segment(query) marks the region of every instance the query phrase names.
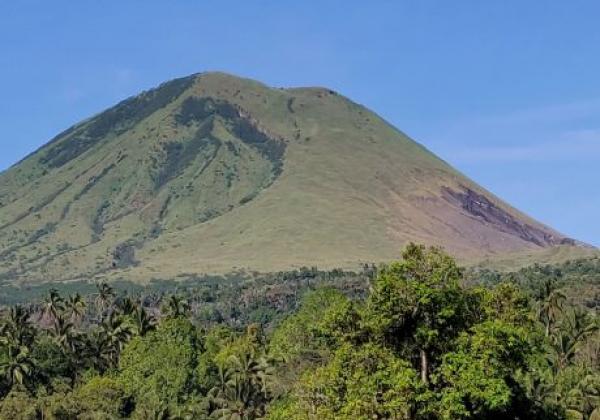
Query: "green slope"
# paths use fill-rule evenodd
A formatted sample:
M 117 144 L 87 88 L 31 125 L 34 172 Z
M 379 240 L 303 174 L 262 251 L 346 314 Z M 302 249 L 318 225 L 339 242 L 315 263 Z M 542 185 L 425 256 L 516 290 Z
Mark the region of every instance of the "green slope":
M 440 245 L 467 261 L 499 257 L 508 253 L 535 253 L 557 245 L 576 245 L 573 241 L 516 211 L 469 180 L 375 114 L 332 91 L 321 88 L 273 89 L 257 82 L 220 73 L 207 73 L 174 80 L 126 101 L 65 131 L 39 150 L 0 175 L 0 280 L 36 281 L 124 277 L 141 281 L 153 278 L 171 278 L 190 273 L 224 272 L 236 269 L 271 271 L 304 265 L 355 267 L 362 262 L 380 262 L 394 258 L 402 245 L 411 240 Z

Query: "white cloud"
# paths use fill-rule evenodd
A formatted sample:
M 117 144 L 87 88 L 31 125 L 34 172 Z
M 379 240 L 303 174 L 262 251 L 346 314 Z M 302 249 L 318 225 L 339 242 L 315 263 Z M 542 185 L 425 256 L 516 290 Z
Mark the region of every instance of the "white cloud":
M 502 115 L 478 117 L 450 123 L 443 127 L 439 127 L 427 137 L 431 140 L 426 143 L 434 151 L 454 164 L 463 164 L 519 162 L 556 162 L 600 160 L 600 99 L 578 103 L 534 109 L 528 109 Z
M 558 140 L 535 142 L 521 146 L 489 146 L 478 147 L 468 146 L 463 148 L 459 147 L 446 150 L 444 154 L 450 161 L 461 163 L 518 162 L 562 162 L 576 160 L 600 160 L 600 129 L 587 129 L 583 130 L 566 132 L 557 134 Z

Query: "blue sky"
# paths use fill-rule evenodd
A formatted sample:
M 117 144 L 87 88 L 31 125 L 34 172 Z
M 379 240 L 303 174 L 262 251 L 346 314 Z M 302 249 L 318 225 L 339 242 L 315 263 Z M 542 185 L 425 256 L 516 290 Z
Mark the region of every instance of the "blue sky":
M 0 2 L 0 170 L 6 168 L 68 126 L 111 105 L 117 101 L 171 78 L 205 70 L 221 70 L 257 79 L 274 86 L 321 85 L 331 87 L 374 110 L 484 186 L 527 213 L 573 237 L 600 245 L 600 82 L 600 3 L 595 1 L 543 2 L 532 0 L 475 1 L 300 1 L 161 1 L 22 0 Z

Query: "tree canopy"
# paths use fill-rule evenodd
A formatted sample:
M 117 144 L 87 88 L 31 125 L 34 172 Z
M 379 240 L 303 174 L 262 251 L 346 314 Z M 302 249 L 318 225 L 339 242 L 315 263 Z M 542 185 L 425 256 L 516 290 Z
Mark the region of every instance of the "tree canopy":
M 90 295 L 75 294 L 65 297 L 52 288 L 42 300 L 5 309 L 0 324 L 0 419 L 211 419 L 594 419 L 600 417 L 600 336 L 597 312 L 568 298 L 554 280 L 543 281 L 539 288 L 525 287 L 516 278 L 474 283 L 452 258 L 439 249 L 412 244 L 402 252 L 401 260 L 365 273 L 366 288 L 359 292 L 352 282 L 344 287 L 308 287 L 296 307 L 279 315 L 276 322 L 254 323 L 244 316 L 245 306 L 231 307 L 226 322 L 206 318 L 195 291 L 142 295 L 120 293 L 109 285 L 102 284 Z M 317 270 L 306 270 L 309 281 L 319 275 Z M 285 281 L 293 283 L 299 278 L 291 276 Z M 252 303 L 245 307 L 258 314 Z M 337 274 L 327 278 L 333 284 Z

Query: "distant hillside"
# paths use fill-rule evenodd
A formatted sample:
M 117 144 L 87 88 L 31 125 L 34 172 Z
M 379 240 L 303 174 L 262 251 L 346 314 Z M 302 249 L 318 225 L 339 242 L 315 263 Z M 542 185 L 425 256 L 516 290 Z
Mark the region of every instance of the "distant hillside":
M 88 278 L 124 278 L 142 281 L 154 278 L 173 278 L 191 273 L 220 273 L 238 270 L 276 271 L 306 265 L 355 268 L 362 262 L 381 262 L 396 258 L 400 248 L 409 240 L 440 245 L 467 262 L 514 253 L 535 253 L 560 245 L 575 249 L 576 242 L 524 215 L 481 188 L 369 110 L 326 88 L 273 89 L 257 82 L 220 73 L 207 73 L 174 80 L 123 102 L 68 129 L 0 176 L 0 280 L 55 281 Z

